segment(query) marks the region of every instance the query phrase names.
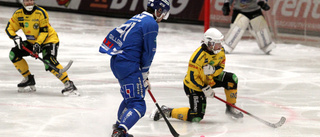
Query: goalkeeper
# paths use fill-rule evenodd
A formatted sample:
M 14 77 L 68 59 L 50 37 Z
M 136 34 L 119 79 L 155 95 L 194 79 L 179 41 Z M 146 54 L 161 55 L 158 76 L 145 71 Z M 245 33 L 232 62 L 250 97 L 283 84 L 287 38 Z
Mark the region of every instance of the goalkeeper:
M 239 42 L 245 31 L 249 28 L 249 32 L 254 36 L 257 41 L 259 48 L 266 54 L 270 54 L 271 50 L 275 48 L 275 44 L 273 42 L 269 28 L 264 16 L 263 15 L 262 10 L 269 11 L 271 7 L 267 4 L 267 0 L 225 0 L 222 10 L 223 11 L 223 15 L 228 16 L 230 12 L 230 7 L 233 3 L 233 12 L 231 22 L 231 27 L 226 35 L 225 42 L 226 44 L 225 49 L 226 53 L 231 53 Z
M 237 94 L 237 85 L 238 81 L 237 76 L 233 73 L 224 71 L 225 63 L 225 53 L 222 45 L 224 38 L 223 34 L 218 30 L 214 28 L 209 28 L 204 34 L 204 38 L 201 45 L 192 55 L 189 61 L 188 70 L 184 80 L 184 89 L 185 93 L 189 99 L 190 107 L 174 108 L 169 108 L 163 105 L 161 109 L 164 113 L 166 117 L 170 118 L 170 117 L 178 119 L 185 121 L 196 122 L 200 122 L 203 118 L 205 114 L 206 106 L 206 98 L 214 98 L 215 93 L 213 90 L 213 88 L 223 87 L 225 90 L 225 94 L 228 102 L 232 104 L 236 104 Z M 227 104 L 225 113 L 230 117 L 235 119 L 239 119 L 243 118 L 243 114 Z M 156 108 L 151 115 L 151 118 L 155 121 L 159 120 L 162 116 Z

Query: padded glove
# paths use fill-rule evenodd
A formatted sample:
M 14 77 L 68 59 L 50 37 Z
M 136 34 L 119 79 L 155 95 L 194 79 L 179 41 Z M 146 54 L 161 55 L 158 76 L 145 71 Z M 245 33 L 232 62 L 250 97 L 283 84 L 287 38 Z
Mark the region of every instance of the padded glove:
M 223 15 L 228 16 L 230 13 L 230 9 L 228 1 L 226 4 L 225 2 L 222 8 L 223 14 Z
M 257 3 L 261 8 L 262 9 L 266 11 L 270 10 L 270 6 L 266 3 L 264 1 L 260 1 Z
M 214 98 L 215 94 L 214 90 L 209 86 L 211 85 L 206 86 L 208 87 L 202 88 L 202 90 L 206 97 L 213 98 Z
M 33 46 L 33 53 L 36 54 L 40 53 L 41 51 L 41 46 L 37 43 L 36 42 Z
M 22 47 L 21 41 L 22 43 L 22 38 L 21 37 L 17 35 L 17 37 L 16 35 L 13 39 L 16 46 L 21 50 L 22 49 L 21 45 Z
M 203 65 L 203 70 L 205 75 L 210 75 L 214 73 L 215 71 L 215 67 L 211 66 L 213 65 L 208 64 L 204 66 Z

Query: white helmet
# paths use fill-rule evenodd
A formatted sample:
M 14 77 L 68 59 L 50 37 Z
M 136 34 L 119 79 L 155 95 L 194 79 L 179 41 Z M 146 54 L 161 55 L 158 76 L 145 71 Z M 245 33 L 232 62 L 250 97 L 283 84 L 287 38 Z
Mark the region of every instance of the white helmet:
M 24 5 L 24 0 L 20 0 L 20 1 L 24 8 L 28 11 L 32 11 L 34 7 L 34 4 L 29 6 Z
M 215 44 L 216 43 L 221 43 L 221 45 L 224 41 L 224 36 L 218 29 L 214 28 L 210 28 L 204 33 L 204 37 L 202 42 L 207 46 L 209 46 L 209 43 Z M 220 52 L 221 50 L 221 49 L 219 50 L 214 50 L 212 51 L 216 54 Z

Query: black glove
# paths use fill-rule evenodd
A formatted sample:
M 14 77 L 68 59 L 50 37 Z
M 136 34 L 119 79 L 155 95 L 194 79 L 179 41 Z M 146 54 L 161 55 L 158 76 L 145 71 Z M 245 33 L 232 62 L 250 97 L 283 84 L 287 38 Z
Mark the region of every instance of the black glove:
M 16 35 L 13 39 L 16 46 L 21 50 L 23 48 L 21 47 L 22 45 L 21 46 L 22 38 L 21 37 L 17 35 L 17 37 Z
M 264 10 L 266 11 L 270 10 L 270 6 L 266 3 L 263 1 L 259 1 L 257 4 Z
M 33 53 L 36 54 L 40 53 L 41 51 L 41 46 L 37 43 L 36 42 L 33 46 Z
M 223 14 L 223 15 L 228 16 L 230 12 L 230 9 L 228 1 L 226 4 L 225 2 L 222 8 Z

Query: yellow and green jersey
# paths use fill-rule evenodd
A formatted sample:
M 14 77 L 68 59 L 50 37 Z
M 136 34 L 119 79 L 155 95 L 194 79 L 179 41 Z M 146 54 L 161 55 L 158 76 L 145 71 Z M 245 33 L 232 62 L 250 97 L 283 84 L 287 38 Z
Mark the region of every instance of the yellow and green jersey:
M 24 33 L 26 37 L 28 42 L 32 44 L 37 43 L 41 45 L 41 44 L 54 43 L 58 43 L 59 41 L 57 34 L 54 29 L 53 29 L 49 23 L 49 17 L 47 12 L 42 8 L 36 5 L 35 5 L 33 10 L 30 12 L 28 12 L 22 7 L 15 11 L 12 17 L 9 21 L 5 30 L 7 34 L 11 39 L 15 37 L 17 35 L 16 32 L 21 29 Z
M 214 86 L 215 84 L 213 78 L 220 75 L 219 74 L 224 70 L 226 57 L 225 59 L 225 52 L 223 48 L 222 49 L 218 54 L 214 54 L 204 50 L 203 46 L 201 46 L 193 53 L 189 61 L 188 70 L 184 80 L 184 84 L 190 88 L 196 91 L 202 91 L 202 88 L 206 87 L 207 85 Z M 216 71 L 212 74 L 208 76 L 204 74 L 202 67 L 206 65 L 208 64 L 212 65 L 215 69 Z

